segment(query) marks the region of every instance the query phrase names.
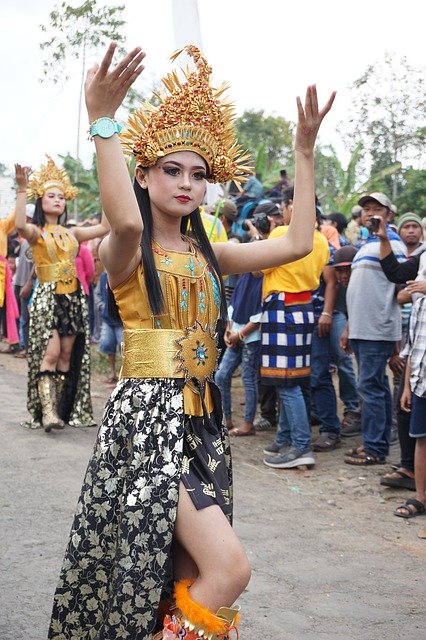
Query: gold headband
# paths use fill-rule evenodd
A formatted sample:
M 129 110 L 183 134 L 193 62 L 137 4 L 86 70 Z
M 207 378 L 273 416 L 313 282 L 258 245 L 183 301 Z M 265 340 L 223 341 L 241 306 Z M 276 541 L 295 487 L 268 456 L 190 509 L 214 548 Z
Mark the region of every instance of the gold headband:
M 129 116 L 127 127 L 120 135 L 124 153 L 135 155 L 138 166 L 147 167 L 153 166 L 160 157 L 179 151 L 193 151 L 203 157 L 207 164 L 209 172 L 208 182 L 220 183 L 232 180 L 238 184 L 247 180 L 246 175 L 252 172 L 252 167 L 246 164 L 250 157 L 237 143 L 235 131 L 235 115 L 233 105 L 221 97 L 228 87 L 224 83 L 217 89 L 210 86 L 211 68 L 196 46 L 189 45 L 171 55 L 172 62 L 184 51 L 194 60 L 196 67 L 195 72 L 188 69 L 184 72 L 186 82 L 181 83 L 175 70 L 161 80 L 168 92 L 157 95 L 161 105 L 157 106 L 145 102 Z
M 36 200 L 44 195 L 49 188 L 57 188 L 62 191 L 66 200 L 72 200 L 78 195 L 78 189 L 72 186 L 68 175 L 64 169 L 60 169 L 50 157 L 46 155 L 48 161 L 46 165 L 41 165 L 39 169 L 32 174 L 28 184 L 27 191 L 28 196 Z

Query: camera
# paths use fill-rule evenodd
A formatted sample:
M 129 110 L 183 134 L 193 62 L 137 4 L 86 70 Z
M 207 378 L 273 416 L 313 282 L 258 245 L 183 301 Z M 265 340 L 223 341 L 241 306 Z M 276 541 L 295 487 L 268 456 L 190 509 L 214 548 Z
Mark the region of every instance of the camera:
M 369 221 L 369 230 L 371 233 L 375 233 L 379 230 L 380 224 L 380 218 L 376 217 L 372 217 Z
M 255 214 L 250 220 L 255 228 L 262 233 L 268 233 L 270 229 L 270 222 L 268 217 L 266 213 L 260 212 L 262 213 Z M 247 223 L 248 222 L 243 220 L 242 227 L 245 231 L 249 230 Z

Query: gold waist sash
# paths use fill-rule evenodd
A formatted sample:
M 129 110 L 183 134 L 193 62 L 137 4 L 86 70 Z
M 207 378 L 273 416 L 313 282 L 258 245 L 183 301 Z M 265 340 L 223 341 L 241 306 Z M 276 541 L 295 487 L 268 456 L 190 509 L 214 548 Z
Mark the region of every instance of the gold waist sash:
M 197 321 L 194 326 L 185 330 L 159 329 L 146 329 L 124 330 L 122 348 L 123 360 L 120 377 L 125 378 L 173 378 L 198 379 L 202 385 L 209 379 L 216 368 L 218 355 L 216 336 L 208 327 L 203 327 Z
M 69 285 L 73 283 L 77 276 L 74 262 L 70 261 L 62 261 L 48 265 L 36 267 L 36 272 L 39 282 L 43 284 L 49 282 L 59 282 L 65 285 Z

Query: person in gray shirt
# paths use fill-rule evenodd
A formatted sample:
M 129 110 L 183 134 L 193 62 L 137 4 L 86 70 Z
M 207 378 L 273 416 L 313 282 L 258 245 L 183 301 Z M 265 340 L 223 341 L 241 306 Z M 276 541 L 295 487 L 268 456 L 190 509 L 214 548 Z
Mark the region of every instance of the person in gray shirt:
M 373 193 L 361 198 L 358 203 L 362 208 L 362 224 L 369 229 L 370 234 L 365 244 L 361 247 L 352 263 L 352 271 L 347 293 L 348 323 L 348 335 L 343 337 L 343 347 L 353 351 L 358 364 L 359 378 L 358 392 L 362 400 L 361 423 L 362 445 L 350 451 L 345 461 L 350 465 L 363 466 L 385 463 L 389 450 L 392 416 L 392 399 L 386 369 L 387 364 L 397 352 L 397 345 L 401 338 L 401 314 L 396 298 L 395 285 L 388 281 L 380 265 L 380 242 L 374 233 L 380 219 L 387 223 L 391 209 L 391 203 L 388 197 L 381 193 Z M 396 233 L 387 225 L 389 238 L 394 252 L 398 260 L 406 260 L 406 248 Z M 350 342 L 350 348 L 347 343 L 347 337 Z

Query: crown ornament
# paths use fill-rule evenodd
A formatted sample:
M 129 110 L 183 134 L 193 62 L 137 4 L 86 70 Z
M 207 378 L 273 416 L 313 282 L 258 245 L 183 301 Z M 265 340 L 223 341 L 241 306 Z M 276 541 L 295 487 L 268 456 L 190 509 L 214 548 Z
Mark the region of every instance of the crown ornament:
M 72 185 L 68 176 L 65 170 L 58 167 L 49 155 L 46 154 L 47 160 L 47 164 L 41 165 L 39 169 L 32 174 L 28 183 L 27 192 L 28 197 L 35 199 L 41 198 L 49 188 L 57 188 L 62 191 L 66 200 L 72 200 L 78 195 L 78 189 Z
M 245 181 L 253 169 L 248 163 L 251 156 L 238 145 L 235 129 L 235 111 L 232 103 L 222 97 L 228 87 L 225 83 L 218 88 L 213 88 L 210 84 L 211 68 L 197 47 L 189 45 L 171 55 L 172 62 L 184 51 L 193 59 L 196 68 L 193 72 L 188 69 L 184 71 L 184 81 L 180 80 L 175 70 L 163 78 L 162 82 L 167 92 L 156 94 L 160 104 L 156 107 L 146 101 L 129 116 L 127 126 L 120 135 L 124 153 L 129 155 L 134 154 L 138 166 L 151 167 L 162 157 L 177 151 L 193 151 L 203 157 L 208 167 L 208 182 L 220 183 L 232 180 L 238 185 Z

